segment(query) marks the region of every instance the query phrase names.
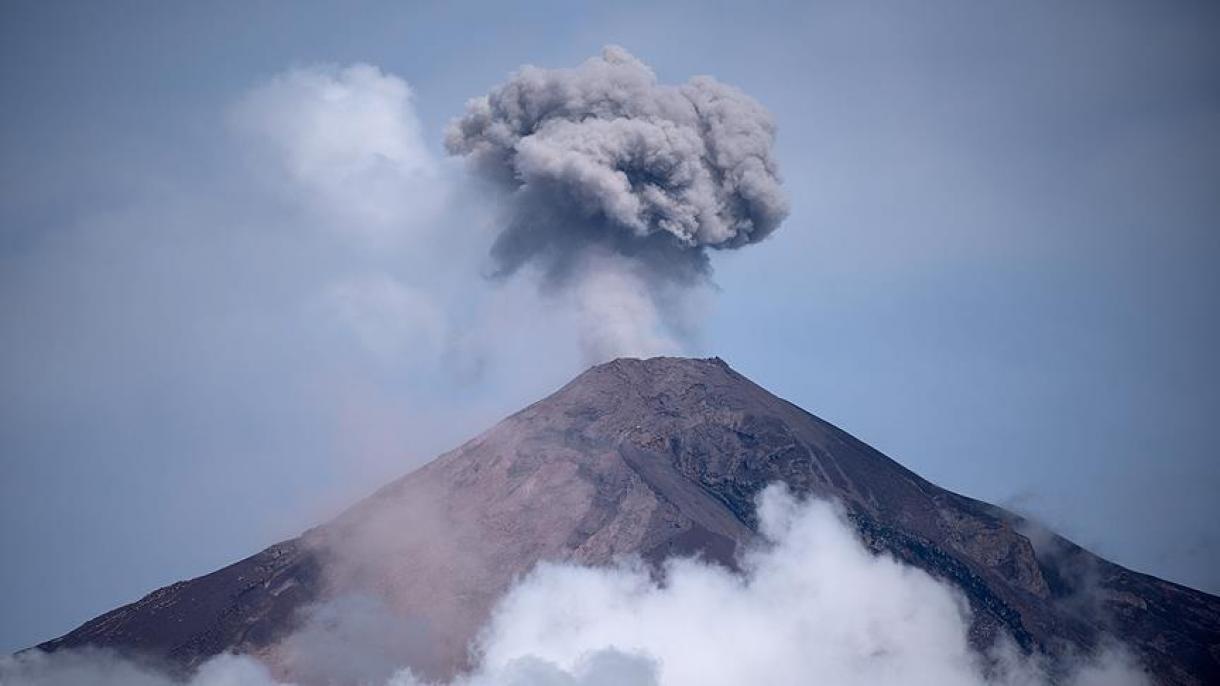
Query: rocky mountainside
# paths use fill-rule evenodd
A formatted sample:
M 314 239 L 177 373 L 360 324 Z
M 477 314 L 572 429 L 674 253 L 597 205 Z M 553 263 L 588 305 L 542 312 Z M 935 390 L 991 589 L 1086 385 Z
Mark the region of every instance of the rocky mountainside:
M 425 674 L 444 675 L 464 666 L 467 644 L 499 595 L 540 559 L 602 565 L 625 553 L 651 560 L 696 553 L 732 567 L 736 552 L 755 537 L 754 497 L 767 485 L 780 480 L 796 492 L 839 499 L 865 542 L 955 585 L 973 607 L 972 641 L 983 646 L 1004 632 L 1024 648 L 1054 655 L 1089 649 L 1108 636 L 1121 637 L 1162 684 L 1220 684 L 1220 599 L 1114 565 L 1000 508 L 940 489 L 834 426 L 763 390 L 718 360 L 657 358 L 612 362 L 592 368 L 546 399 L 531 405 L 465 444 L 389 485 L 334 520 L 219 571 L 160 589 L 39 647 L 47 651 L 86 645 L 110 646 L 185 670 L 218 652 L 232 650 L 259 655 L 291 678 L 304 658 L 286 639 L 317 608 L 355 593 L 377 597 L 414 628 L 411 653 L 398 657 Z

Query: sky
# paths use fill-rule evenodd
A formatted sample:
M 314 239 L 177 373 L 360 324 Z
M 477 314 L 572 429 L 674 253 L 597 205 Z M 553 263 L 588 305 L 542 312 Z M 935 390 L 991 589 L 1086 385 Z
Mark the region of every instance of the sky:
M 0 650 L 15 650 L 66 632 L 88 618 L 171 582 L 213 570 L 321 522 L 358 498 L 559 386 L 610 350 L 718 356 L 766 388 L 837 424 L 938 485 L 1031 515 L 1105 557 L 1143 572 L 1220 593 L 1220 465 L 1211 441 L 1220 398 L 1220 226 L 1220 11 L 1203 3 L 936 3 L 667 4 L 353 3 L 6 3 L 0 13 L 0 513 Z M 489 252 L 505 220 L 494 189 L 445 148 L 446 125 L 523 64 L 570 68 L 619 44 L 672 85 L 704 73 L 739 88 L 770 111 L 789 216 L 765 241 L 711 254 L 712 285 L 682 289 L 675 305 L 651 292 L 649 280 L 589 281 L 554 289 L 528 270 L 496 279 Z M 633 335 L 589 348 L 589 330 L 610 312 L 629 312 Z

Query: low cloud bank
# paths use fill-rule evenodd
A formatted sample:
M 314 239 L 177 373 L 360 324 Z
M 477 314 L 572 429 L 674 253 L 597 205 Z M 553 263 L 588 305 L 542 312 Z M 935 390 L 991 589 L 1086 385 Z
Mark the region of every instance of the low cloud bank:
M 9 686 L 284 686 L 275 681 L 267 667 L 255 659 L 247 656 L 223 655 L 213 658 L 201 666 L 192 677 L 185 681 L 172 679 L 151 666 L 124 659 L 109 651 L 97 650 L 78 650 L 47 654 L 32 650 L 7 658 L 0 658 L 0 685 Z
M 845 686 L 888 684 L 955 686 L 1035 686 L 1053 683 L 1074 686 L 1135 686 L 1150 683 L 1146 674 L 1117 646 L 1077 659 L 1052 680 L 1043 659 L 1021 655 L 1010 645 L 1000 644 L 984 655 L 972 649 L 966 639 L 971 616 L 966 602 L 955 590 L 917 569 L 866 549 L 835 505 L 821 501 L 800 502 L 780 487 L 771 487 L 759 499 L 759 517 L 766 544 L 745 555 L 740 573 L 696 559 L 670 559 L 660 579 L 636 559 L 606 569 L 544 563 L 507 593 L 473 646 L 476 667 L 449 686 L 725 686 L 749 683 L 806 684 L 816 675 L 817 683 Z M 0 664 L 0 684 L 7 686 L 56 686 L 79 683 L 163 686 L 174 682 L 135 665 L 92 652 L 49 656 L 26 654 Z M 222 656 L 203 665 L 188 686 L 268 686 L 276 684 L 269 671 L 251 657 Z M 349 654 L 334 654 L 302 683 L 334 683 L 338 675 L 367 673 L 344 663 Z M 426 686 L 404 667 L 384 681 L 386 686 Z

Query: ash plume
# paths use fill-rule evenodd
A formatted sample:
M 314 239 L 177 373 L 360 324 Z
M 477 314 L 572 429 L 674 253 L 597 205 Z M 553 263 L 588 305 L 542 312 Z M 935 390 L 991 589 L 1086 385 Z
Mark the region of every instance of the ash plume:
M 525 66 L 485 96 L 471 100 L 464 115 L 451 123 L 445 140 L 449 153 L 466 157 L 475 173 L 503 192 L 508 216 L 491 250 L 495 274 L 503 278 L 530 264 L 542 270 L 544 292 L 556 292 L 624 259 L 651 292 L 700 284 L 710 275 L 708 249 L 735 249 L 765 239 L 788 214 L 773 153 L 775 127 L 767 110 L 739 90 L 702 75 L 680 85 L 661 84 L 650 68 L 620 47 L 613 46 L 571 70 Z M 610 344 L 608 353 L 624 352 Z

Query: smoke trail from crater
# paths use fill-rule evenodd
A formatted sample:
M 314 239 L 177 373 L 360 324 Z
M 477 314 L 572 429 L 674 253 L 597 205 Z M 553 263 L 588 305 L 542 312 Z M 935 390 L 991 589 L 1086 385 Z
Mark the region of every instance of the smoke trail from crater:
M 571 70 L 524 67 L 487 95 L 470 101 L 465 114 L 451 123 L 445 143 L 450 153 L 466 157 L 475 173 L 504 192 L 507 215 L 491 250 L 495 273 L 504 278 L 531 264 L 541 270 L 544 293 L 562 292 L 612 265 L 643 281 L 663 316 L 674 301 L 672 289 L 689 288 L 708 281 L 710 249 L 736 249 L 764 239 L 778 227 L 788 212 L 773 153 L 775 128 L 770 115 L 760 104 L 737 89 L 703 75 L 680 85 L 661 84 L 649 67 L 619 47 L 612 46 Z M 638 321 L 624 327 L 623 339 L 640 340 Z M 585 308 L 598 299 L 585 298 L 578 304 Z

